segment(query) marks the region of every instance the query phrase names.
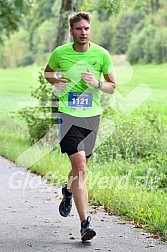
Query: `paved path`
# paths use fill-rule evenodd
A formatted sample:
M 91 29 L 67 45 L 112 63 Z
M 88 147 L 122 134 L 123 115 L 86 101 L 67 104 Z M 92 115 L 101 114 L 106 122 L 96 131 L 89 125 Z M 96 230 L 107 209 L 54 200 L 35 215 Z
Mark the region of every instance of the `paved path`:
M 91 242 L 83 243 L 80 240 L 80 223 L 74 207 L 70 216 L 66 218 L 59 216 L 58 210 L 58 206 L 60 202 L 61 193 L 61 189 L 48 184 L 39 176 L 29 173 L 25 169 L 16 167 L 14 164 L 1 157 L 0 158 L 0 195 L 1 203 L 0 210 L 0 252 L 35 252 L 40 251 L 69 252 L 79 252 L 83 251 L 87 252 L 98 251 L 125 252 L 167 252 L 167 244 L 162 243 L 157 239 L 153 239 L 150 235 L 143 232 L 143 230 L 134 228 L 132 224 L 125 224 L 117 216 L 110 216 L 100 208 L 96 214 L 94 210 L 90 205 L 89 210 L 92 220 L 92 225 L 97 230 L 97 235 Z

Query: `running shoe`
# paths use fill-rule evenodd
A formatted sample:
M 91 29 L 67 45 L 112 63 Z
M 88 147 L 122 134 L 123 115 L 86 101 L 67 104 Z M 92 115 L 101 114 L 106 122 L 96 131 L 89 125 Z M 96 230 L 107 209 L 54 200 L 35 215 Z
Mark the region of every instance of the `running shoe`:
M 68 192 L 67 188 L 67 184 L 64 184 L 62 188 L 62 192 L 63 198 L 59 206 L 59 212 L 61 216 L 66 217 L 69 215 L 72 208 L 72 193 Z
M 91 217 L 89 215 L 86 220 L 81 223 L 81 232 L 80 230 L 81 234 L 81 238 L 83 242 L 88 241 L 86 240 L 91 240 L 96 234 L 95 230 L 94 230 L 90 224 Z

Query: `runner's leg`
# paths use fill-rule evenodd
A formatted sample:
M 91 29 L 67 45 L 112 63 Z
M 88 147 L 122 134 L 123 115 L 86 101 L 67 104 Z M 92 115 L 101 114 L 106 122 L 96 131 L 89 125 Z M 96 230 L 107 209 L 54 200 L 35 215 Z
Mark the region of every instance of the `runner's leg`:
M 88 193 L 85 181 L 86 175 L 86 171 L 88 159 L 85 157 L 85 153 L 84 151 L 80 151 L 80 152 L 73 154 L 70 156 L 69 157 L 72 166 L 72 170 L 69 175 L 72 176 L 73 182 L 72 180 L 71 186 L 69 192 L 70 190 L 73 194 L 74 199 L 75 203 L 81 222 L 87 218 L 88 197 Z M 76 178 L 76 179 L 73 178 L 77 177 Z

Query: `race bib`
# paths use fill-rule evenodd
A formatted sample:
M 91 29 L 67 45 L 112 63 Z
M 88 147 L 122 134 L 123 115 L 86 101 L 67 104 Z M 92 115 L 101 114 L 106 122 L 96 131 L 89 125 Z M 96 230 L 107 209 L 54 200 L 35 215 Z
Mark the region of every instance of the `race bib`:
M 68 107 L 74 109 L 88 109 L 92 107 L 92 94 L 90 93 L 73 92 L 72 92 L 69 92 L 68 95 Z

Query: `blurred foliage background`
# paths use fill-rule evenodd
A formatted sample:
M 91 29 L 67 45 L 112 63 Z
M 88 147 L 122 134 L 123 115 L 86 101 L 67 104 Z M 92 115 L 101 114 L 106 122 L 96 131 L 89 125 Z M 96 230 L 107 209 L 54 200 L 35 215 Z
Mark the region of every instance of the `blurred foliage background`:
M 113 1 L 107 0 L 97 1 L 88 0 L 84 1 L 78 0 L 73 0 L 73 9 L 87 11 L 91 12 L 92 16 L 91 41 L 96 43 L 104 47 L 112 54 L 125 54 L 129 62 L 133 64 L 140 63 L 162 63 L 167 61 L 167 14 L 166 10 L 167 4 L 167 0 L 134 0 L 133 2 L 129 0 L 117 0 Z M 46 63 L 51 52 L 56 47 L 56 40 L 58 33 L 58 27 L 61 4 L 61 0 L 52 0 L 48 1 L 42 0 L 17 0 L 13 1 L 7 0 L 0 0 L 0 26 L 1 30 L 0 39 L 0 67 L 16 67 L 29 65 L 35 63 L 42 65 Z

